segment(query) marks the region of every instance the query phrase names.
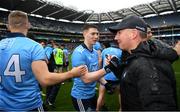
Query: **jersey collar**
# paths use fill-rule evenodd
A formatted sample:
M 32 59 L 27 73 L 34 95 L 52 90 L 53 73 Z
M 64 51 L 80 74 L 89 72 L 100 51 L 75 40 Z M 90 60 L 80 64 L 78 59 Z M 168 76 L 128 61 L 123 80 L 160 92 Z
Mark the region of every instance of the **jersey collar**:
M 81 44 L 83 48 L 87 49 L 88 51 L 93 52 L 93 48 L 92 50 L 88 49 L 88 47 L 83 43 Z
M 8 38 L 21 37 L 26 37 L 24 34 L 16 32 L 17 33 L 8 33 L 7 36 Z

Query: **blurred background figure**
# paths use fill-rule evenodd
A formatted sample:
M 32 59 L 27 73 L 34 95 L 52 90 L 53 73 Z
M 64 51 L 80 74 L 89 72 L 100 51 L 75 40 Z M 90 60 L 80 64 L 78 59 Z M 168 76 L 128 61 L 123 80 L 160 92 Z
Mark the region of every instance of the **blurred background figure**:
M 65 44 L 61 44 L 61 49 L 63 50 L 64 56 L 63 67 L 63 71 L 68 71 L 69 69 L 69 57 L 70 53 L 68 49 L 66 48 Z
M 63 68 L 64 58 L 65 60 L 64 55 L 64 54 L 63 50 L 58 43 L 55 43 L 54 46 L 53 53 L 55 61 L 55 67 L 56 65 L 55 70 L 55 72 L 59 73 L 62 72 Z
M 103 48 L 102 47 L 100 43 L 100 42 L 97 41 L 93 46 L 93 48 L 97 51 L 98 55 L 98 58 L 99 68 L 103 67 L 102 66 L 102 60 L 101 53 Z M 99 41 L 99 38 L 98 39 Z
M 108 109 L 105 105 L 105 91 L 108 91 L 109 94 L 113 94 L 114 92 L 118 92 L 119 100 L 120 101 L 116 103 L 119 103 L 119 107 L 121 107 L 120 104 L 121 104 L 120 95 L 120 83 L 119 79 L 115 76 L 113 72 L 109 72 L 111 73 L 107 73 L 104 77 L 104 78 L 108 83 L 104 85 L 103 86 L 100 82 L 99 90 L 99 94 L 97 102 L 97 106 L 96 111 L 107 111 Z M 116 44 L 112 44 L 114 45 L 112 47 L 109 42 L 104 42 L 103 45 L 105 47 L 103 51 L 102 50 L 102 54 L 103 68 L 106 65 L 105 60 L 106 62 L 107 55 L 115 56 L 118 57 L 119 61 L 121 58 L 122 53 L 121 48 L 120 50 Z

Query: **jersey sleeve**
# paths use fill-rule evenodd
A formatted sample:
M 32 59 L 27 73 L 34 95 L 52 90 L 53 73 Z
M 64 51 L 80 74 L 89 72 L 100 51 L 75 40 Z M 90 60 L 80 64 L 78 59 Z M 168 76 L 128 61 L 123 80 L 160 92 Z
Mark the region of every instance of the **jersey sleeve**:
M 57 48 L 53 49 L 53 54 L 55 55 L 57 53 L 57 49 L 55 49 Z
M 36 45 L 33 50 L 32 53 L 32 59 L 33 61 L 42 60 L 46 60 L 46 55 L 44 50 L 42 46 L 38 45 Z

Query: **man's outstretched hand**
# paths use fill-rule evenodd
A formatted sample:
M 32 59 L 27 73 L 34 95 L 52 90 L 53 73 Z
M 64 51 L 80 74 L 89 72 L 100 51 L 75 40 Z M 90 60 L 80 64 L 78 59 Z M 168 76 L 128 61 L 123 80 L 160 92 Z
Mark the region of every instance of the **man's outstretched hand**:
M 82 76 L 88 72 L 87 66 L 86 65 L 82 65 L 77 67 L 72 68 L 72 70 L 70 71 L 73 76 L 74 77 L 78 77 Z

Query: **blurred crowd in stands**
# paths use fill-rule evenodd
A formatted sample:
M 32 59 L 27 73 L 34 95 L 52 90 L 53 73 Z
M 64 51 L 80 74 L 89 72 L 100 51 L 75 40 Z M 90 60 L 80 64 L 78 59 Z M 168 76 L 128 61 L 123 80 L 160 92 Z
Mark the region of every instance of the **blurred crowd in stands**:
M 52 20 L 44 18 L 35 17 L 33 16 L 29 16 L 29 19 L 31 23 L 32 29 L 42 32 L 42 33 L 48 31 L 46 32 L 54 32 L 57 34 L 62 34 L 64 31 L 65 33 L 67 32 L 71 33 L 72 36 L 66 35 L 63 37 L 58 35 L 53 37 L 58 38 L 57 40 L 62 40 L 59 38 L 64 38 L 64 37 L 72 39 L 75 39 L 75 35 L 78 35 L 82 34 L 82 29 L 81 29 L 84 24 L 85 23 L 77 23 L 65 22 L 61 22 L 57 20 Z M 158 29 L 157 27 L 173 25 L 176 26 L 178 26 L 180 22 L 180 20 L 178 20 L 178 17 L 180 17 L 180 15 L 175 13 L 176 14 L 171 14 L 171 16 L 168 15 L 155 17 L 145 18 L 146 22 L 150 24 L 153 28 L 151 29 L 155 28 L 153 32 L 153 36 L 154 34 L 157 38 L 159 35 L 160 38 L 157 39 L 159 39 L 171 45 L 174 45 L 175 41 L 178 40 L 179 36 L 171 36 L 174 32 L 174 34 L 178 34 L 180 33 L 180 29 L 179 27 L 177 28 L 171 27 L 167 29 Z M 2 38 L 0 38 L 0 41 L 6 33 L 5 28 L 6 28 L 7 20 L 7 16 L 9 13 L 10 12 L 0 11 L 0 34 Z M 102 36 L 105 37 L 106 37 L 106 33 L 110 33 L 109 32 L 107 28 L 110 26 L 112 26 L 117 23 L 111 23 L 105 24 L 107 23 L 100 23 L 102 24 L 97 24 L 100 32 L 107 32 Z M 73 49 L 75 46 L 79 45 L 75 42 L 71 44 L 69 44 L 73 41 L 69 41 L 68 45 L 69 48 L 67 49 Z M 109 41 L 108 39 L 111 37 L 107 36 L 103 41 Z M 47 35 L 47 38 L 51 38 L 53 36 L 49 33 L 49 35 Z M 167 37 L 166 38 L 164 37 L 161 38 L 165 33 L 165 35 L 171 35 Z M 79 37 L 77 41 L 81 40 L 79 39 Z M 36 37 L 38 38 L 37 34 Z

